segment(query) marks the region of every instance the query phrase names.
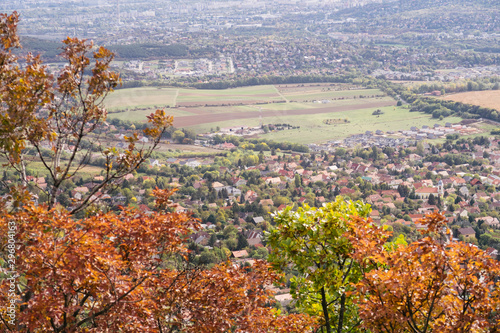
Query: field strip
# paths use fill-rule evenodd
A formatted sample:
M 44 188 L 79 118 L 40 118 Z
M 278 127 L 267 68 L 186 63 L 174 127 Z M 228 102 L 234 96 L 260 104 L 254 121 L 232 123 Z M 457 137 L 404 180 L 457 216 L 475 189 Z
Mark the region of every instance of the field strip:
M 289 101 L 279 90 L 274 84 L 273 86 L 274 88 L 280 97 L 281 96 L 286 102 L 287 103 L 289 103 Z
M 279 110 L 274 110 L 270 112 L 261 113 L 263 118 L 272 117 L 286 117 L 299 115 L 314 114 L 327 113 L 342 112 L 354 110 L 376 108 L 393 106 L 397 103 L 394 101 L 383 101 L 381 102 L 360 104 L 331 107 L 308 109 L 287 110 L 283 111 Z M 179 128 L 182 127 L 193 126 L 202 124 L 220 122 L 229 120 L 254 118 L 255 119 L 259 118 L 261 115 L 260 111 L 248 111 L 250 112 L 228 113 L 224 113 L 201 115 L 178 117 L 174 119 L 174 126 Z

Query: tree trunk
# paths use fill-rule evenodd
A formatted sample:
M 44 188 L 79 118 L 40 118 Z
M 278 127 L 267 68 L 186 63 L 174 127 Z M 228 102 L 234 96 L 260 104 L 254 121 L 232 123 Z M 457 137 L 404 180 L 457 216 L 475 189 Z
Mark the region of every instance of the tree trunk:
M 327 333 L 332 333 L 329 316 L 325 290 L 323 286 L 321 289 L 322 305 L 324 316 L 325 321 L 325 325 Z
M 339 317 L 337 333 L 342 333 L 343 326 L 343 322 L 345 310 L 345 308 L 346 296 L 344 292 L 341 297 L 340 306 Z
M 21 176 L 21 182 L 22 186 L 27 186 L 27 182 L 26 167 L 24 160 L 21 160 L 21 173 L 20 178 Z

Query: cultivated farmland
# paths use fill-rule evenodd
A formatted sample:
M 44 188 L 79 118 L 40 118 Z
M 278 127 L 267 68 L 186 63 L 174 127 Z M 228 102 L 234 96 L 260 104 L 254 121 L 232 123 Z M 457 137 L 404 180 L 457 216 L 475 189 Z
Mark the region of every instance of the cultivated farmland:
M 337 139 L 369 130 L 408 130 L 412 126 L 432 125 L 436 123 L 459 122 L 459 118 L 448 118 L 438 122 L 427 114 L 411 113 L 405 107 L 396 107 L 396 101 L 377 89 L 367 89 L 347 84 L 323 84 L 297 84 L 256 86 L 222 90 L 201 90 L 177 88 L 139 88 L 118 90 L 116 96 L 111 95 L 107 105 L 111 109 L 110 118 L 118 118 L 123 120 L 142 121 L 156 108 L 168 108 L 167 112 L 174 116 L 174 126 L 179 128 L 188 127 L 199 133 L 207 132 L 216 127 L 258 126 L 267 124 L 286 123 L 301 128 L 268 133 L 262 137 L 275 140 L 302 143 L 321 142 L 326 140 Z M 323 120 L 333 118 L 349 119 L 347 123 L 328 125 Z M 384 113 L 378 116 L 371 114 L 377 109 L 381 109 Z
M 442 97 L 444 99 L 467 104 L 476 105 L 493 109 L 500 110 L 500 91 L 496 90 L 487 90 L 485 91 L 475 91 L 453 94 Z

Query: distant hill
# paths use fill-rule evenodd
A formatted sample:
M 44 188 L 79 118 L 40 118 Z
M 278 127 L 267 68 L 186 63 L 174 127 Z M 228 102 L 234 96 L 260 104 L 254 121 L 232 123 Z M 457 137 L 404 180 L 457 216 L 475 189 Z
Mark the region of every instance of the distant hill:
M 45 62 L 63 61 L 58 55 L 62 52 L 63 43 L 50 40 L 23 36 L 19 39 L 23 48 L 14 50 L 14 53 L 18 55 L 24 55 L 30 52 L 36 55 L 40 54 Z
M 182 57 L 188 55 L 188 47 L 183 44 L 172 44 L 168 45 L 152 44 L 132 44 L 128 45 L 115 45 L 105 46 L 112 51 L 116 53 L 117 59 L 146 59 L 151 57 L 155 58 L 160 57 Z
M 500 20 L 498 20 L 500 13 L 500 1 L 496 0 L 397 0 L 397 1 L 382 3 L 373 3 L 365 6 L 346 9 L 331 15 L 339 19 L 356 18 L 356 25 L 362 22 L 366 22 L 365 29 L 369 32 L 374 26 L 378 28 L 391 27 L 404 29 L 427 30 L 438 30 L 445 31 L 454 29 L 467 30 L 475 29 L 482 32 L 496 32 L 500 31 Z
M 166 45 L 149 43 L 151 44 L 140 44 L 118 45 L 105 46 L 116 54 L 116 58 L 120 60 L 141 59 L 164 57 L 169 57 L 176 58 L 181 57 L 213 55 L 214 49 L 209 47 L 196 49 L 189 49 L 185 44 L 172 44 Z M 22 49 L 13 50 L 16 55 L 24 55 L 30 52 L 36 55 L 40 54 L 45 62 L 50 62 L 63 61 L 58 55 L 62 52 L 63 43 L 55 41 L 25 36 L 21 38 Z

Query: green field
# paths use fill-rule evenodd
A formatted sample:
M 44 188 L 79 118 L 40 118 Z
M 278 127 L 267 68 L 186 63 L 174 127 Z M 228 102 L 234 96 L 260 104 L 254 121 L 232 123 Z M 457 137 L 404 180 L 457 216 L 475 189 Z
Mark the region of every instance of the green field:
M 38 176 L 47 176 L 50 174 L 49 173 L 41 161 L 34 161 L 33 162 L 29 162 L 26 166 L 27 170 L 30 170 L 31 173 Z M 95 176 L 100 175 L 100 174 L 103 169 L 103 168 L 95 166 L 89 165 L 87 165 L 76 173 L 77 176 L 81 176 L 85 177 L 90 176 Z M 63 160 L 63 163 L 65 163 L 65 160 Z
M 377 117 L 372 115 L 374 108 L 331 113 L 311 114 L 297 116 L 281 117 L 269 117 L 263 118 L 263 124 L 286 123 L 296 126 L 300 126 L 300 129 L 270 132 L 261 136 L 261 138 L 278 141 L 286 141 L 294 143 L 316 143 L 341 139 L 354 134 L 364 133 L 366 131 L 375 131 L 379 129 L 385 132 L 390 131 L 409 130 L 411 126 L 415 126 L 420 127 L 424 125 L 432 126 L 437 123 L 443 125 L 447 122 L 455 123 L 463 120 L 458 117 L 449 117 L 440 121 L 427 114 L 414 112 L 410 113 L 407 109 L 400 107 L 385 107 L 380 109 L 385 113 Z M 244 121 L 237 119 L 216 123 L 222 128 L 227 127 L 244 126 L 258 126 L 260 123 L 260 119 L 245 119 Z M 197 125 L 190 128 L 198 132 L 207 132 L 216 126 L 210 122 L 209 124 Z M 330 118 L 339 119 L 347 118 L 349 122 L 344 124 L 326 125 L 322 121 Z
M 316 91 L 294 92 L 281 92 L 288 100 L 300 101 L 309 100 L 307 101 L 319 100 L 323 100 L 345 98 L 358 98 L 359 96 L 363 96 L 384 95 L 384 93 L 377 89 L 365 89 L 361 90 L 356 90 L 334 91 Z
M 160 108 L 168 106 L 174 106 L 178 89 L 170 88 L 146 87 L 139 87 L 141 88 L 119 89 L 108 95 L 105 101 L 106 107 L 111 110 L 139 107 L 143 108 L 146 107 L 156 107 Z
M 108 118 L 115 118 L 123 120 L 127 120 L 135 122 L 143 122 L 147 120 L 146 116 L 147 116 L 154 112 L 157 109 L 154 107 L 145 107 L 143 108 L 139 108 L 136 110 L 132 109 L 121 112 L 113 112 L 108 114 Z M 173 109 L 166 109 L 167 114 L 177 117 L 185 116 L 190 115 L 194 115 L 194 114 L 184 110 L 180 109 L 176 109 L 172 108 Z M 157 107 L 160 108 L 162 107 Z
M 364 89 L 337 91 L 322 91 L 318 89 L 311 90 L 308 86 L 302 91 L 279 91 L 272 85 L 265 86 L 258 86 L 246 87 L 222 90 L 207 90 L 185 89 L 150 87 L 145 87 L 116 90 L 107 97 L 105 103 L 108 109 L 112 110 L 137 108 L 174 106 L 178 103 L 208 103 L 217 102 L 224 103 L 224 101 L 233 102 L 243 101 L 248 103 L 257 102 L 272 102 L 283 101 L 284 98 L 300 102 L 307 101 L 335 99 L 344 99 L 348 100 L 358 98 L 362 95 L 368 97 L 375 95 L 384 95 L 379 89 Z
M 262 100 L 271 101 L 283 100 L 272 85 L 267 85 L 265 86 L 257 86 L 220 90 L 210 90 L 180 89 L 178 99 L 177 97 L 177 102 L 210 102 L 223 100 L 230 101 L 237 101 L 241 100 L 248 101 L 258 101 Z
M 108 107 L 126 112 L 110 113 L 108 117 L 134 121 L 144 121 L 146 116 L 154 111 L 154 107 L 174 106 L 181 102 L 182 107 L 171 107 L 166 109 L 167 113 L 174 116 L 174 126 L 188 127 L 199 133 L 208 132 L 216 127 L 255 126 L 262 124 L 288 123 L 294 126 L 300 126 L 300 129 L 272 132 L 262 136 L 267 139 L 300 143 L 322 142 L 344 138 L 350 135 L 374 130 L 390 131 L 409 130 L 411 126 L 420 127 L 424 125 L 432 126 L 436 123 L 458 122 L 462 119 L 455 117 L 449 117 L 440 122 L 427 114 L 411 113 L 405 107 L 380 107 L 384 113 L 378 117 L 371 114 L 379 107 L 366 108 L 373 103 L 396 103 L 393 99 L 387 96 L 382 96 L 383 92 L 377 89 L 355 89 L 351 86 L 306 86 L 296 85 L 280 86 L 266 85 L 220 90 L 205 90 L 145 87 L 119 90 L 111 95 L 107 101 Z M 327 125 L 323 121 L 327 119 L 340 119 L 348 119 L 349 123 Z M 338 111 L 340 107 L 349 108 L 349 111 Z M 328 99 L 328 103 L 312 102 Z M 298 110 L 304 110 L 303 114 L 298 114 Z M 244 113 L 248 113 L 247 119 Z
M 380 109 L 385 113 L 378 117 L 372 115 L 373 109 L 364 109 L 328 114 L 321 114 L 290 117 L 287 122 L 293 125 L 298 125 L 302 128 L 293 130 L 271 132 L 262 136 L 264 138 L 277 141 L 287 141 L 295 143 L 306 143 L 323 142 L 329 140 L 339 140 L 354 134 L 363 133 L 367 131 L 372 131 L 381 130 L 385 132 L 390 131 L 409 130 L 411 126 L 415 126 L 420 127 L 424 125 L 432 126 L 437 123 L 443 125 L 447 122 L 455 123 L 463 120 L 458 117 L 448 117 L 441 121 L 433 118 L 430 115 L 421 113 L 410 113 L 407 109 L 400 107 L 385 107 Z M 322 120 L 331 119 L 342 119 L 347 118 L 350 123 L 329 125 L 324 124 Z

